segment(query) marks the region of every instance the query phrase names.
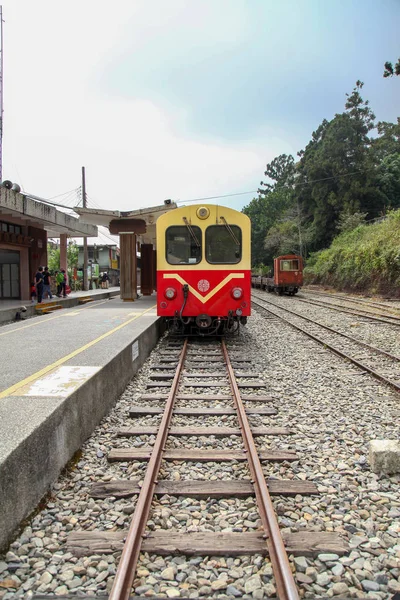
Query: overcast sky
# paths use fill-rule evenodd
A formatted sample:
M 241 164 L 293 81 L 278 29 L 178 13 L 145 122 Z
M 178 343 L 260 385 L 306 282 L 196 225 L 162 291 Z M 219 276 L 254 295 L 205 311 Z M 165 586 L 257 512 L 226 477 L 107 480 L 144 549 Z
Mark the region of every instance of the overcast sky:
M 47 199 L 80 187 L 81 166 L 85 164 L 89 207 L 130 210 L 162 203 L 164 199 L 183 200 L 256 190 L 262 178 L 266 163 L 281 153 L 295 153 L 305 146 L 322 119 L 343 111 L 346 92 L 351 92 L 357 79 L 364 81 L 363 97 L 368 98 L 378 120 L 394 121 L 400 114 L 400 77 L 388 79 L 382 77 L 384 61 L 399 58 L 400 0 L 116 0 L 112 3 L 101 0 L 2 0 L 4 24 L 4 107 L 3 178 L 18 182 L 24 190 Z M 254 197 L 254 193 L 219 200 L 224 204 L 240 209 Z M 74 204 L 76 194 L 72 192 L 54 200 Z

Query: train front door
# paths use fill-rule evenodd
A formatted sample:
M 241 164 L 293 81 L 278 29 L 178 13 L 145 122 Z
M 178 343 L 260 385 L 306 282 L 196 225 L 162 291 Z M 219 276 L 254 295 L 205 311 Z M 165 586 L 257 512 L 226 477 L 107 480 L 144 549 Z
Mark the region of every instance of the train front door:
M 20 299 L 20 252 L 15 251 L 0 249 L 0 299 Z

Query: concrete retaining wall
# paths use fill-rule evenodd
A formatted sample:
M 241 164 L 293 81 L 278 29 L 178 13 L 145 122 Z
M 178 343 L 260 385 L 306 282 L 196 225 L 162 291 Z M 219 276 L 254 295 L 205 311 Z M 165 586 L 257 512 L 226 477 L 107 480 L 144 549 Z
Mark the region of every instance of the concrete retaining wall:
M 5 549 L 12 540 L 20 524 L 35 508 L 57 478 L 62 469 L 89 436 L 114 404 L 130 380 L 140 368 L 156 344 L 162 332 L 162 320 L 158 319 L 137 338 L 133 339 L 125 348 L 116 354 L 93 376 L 68 397 L 61 400 L 49 414 L 23 439 L 16 446 L 0 464 L 0 551 Z M 139 344 L 139 355 L 132 363 L 132 344 L 137 339 Z

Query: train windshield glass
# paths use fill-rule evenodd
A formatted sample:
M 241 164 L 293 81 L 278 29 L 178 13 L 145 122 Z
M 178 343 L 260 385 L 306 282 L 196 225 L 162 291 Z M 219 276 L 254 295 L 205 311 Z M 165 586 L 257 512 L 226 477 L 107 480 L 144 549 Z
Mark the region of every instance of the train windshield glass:
M 283 271 L 299 271 L 299 260 L 297 259 L 294 259 L 290 260 L 281 260 L 280 263 L 280 270 Z
M 202 236 L 201 229 L 196 226 L 170 226 L 166 232 L 166 259 L 169 264 L 196 264 L 201 261 L 202 253 Z
M 206 257 L 208 263 L 215 264 L 235 264 L 240 262 L 242 253 L 242 233 L 241 228 L 236 225 L 212 225 L 207 228 L 205 236 L 206 252 Z

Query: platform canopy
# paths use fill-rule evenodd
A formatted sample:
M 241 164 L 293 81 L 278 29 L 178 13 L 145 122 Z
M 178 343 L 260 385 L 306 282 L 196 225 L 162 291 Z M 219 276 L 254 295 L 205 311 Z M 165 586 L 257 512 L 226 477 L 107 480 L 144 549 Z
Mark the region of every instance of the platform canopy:
M 76 218 L 58 210 L 53 206 L 44 202 L 39 198 L 9 190 L 4 187 L 0 187 L 0 219 L 6 220 L 8 216 L 20 219 L 24 224 L 46 230 L 49 238 L 58 238 L 62 234 L 66 234 L 73 237 L 80 237 L 97 236 L 97 227 L 83 222 Z
M 155 248 L 156 240 L 156 229 L 155 225 L 158 217 L 171 210 L 177 208 L 176 203 L 172 203 L 159 205 L 152 207 L 128 211 L 117 211 L 89 208 L 75 207 L 74 210 L 80 216 L 80 220 L 84 223 L 106 226 L 112 234 L 117 234 L 121 232 L 131 232 L 140 236 L 140 240 L 145 244 L 152 244 Z

